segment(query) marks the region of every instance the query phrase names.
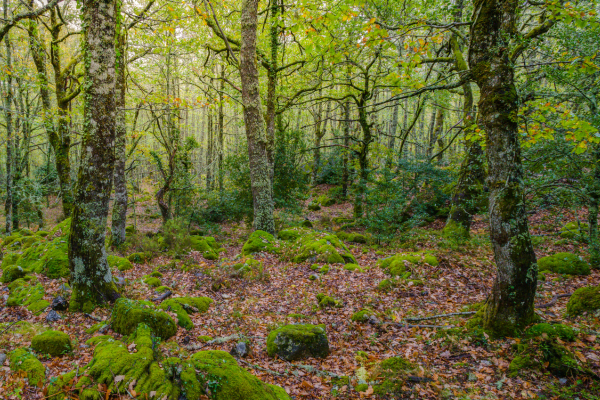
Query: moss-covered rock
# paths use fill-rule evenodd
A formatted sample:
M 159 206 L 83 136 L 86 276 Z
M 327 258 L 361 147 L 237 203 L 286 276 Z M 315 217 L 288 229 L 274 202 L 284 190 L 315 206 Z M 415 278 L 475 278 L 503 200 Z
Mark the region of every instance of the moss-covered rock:
M 238 366 L 237 362 L 230 354 L 223 351 L 213 350 L 215 351 L 201 351 L 194 354 L 190 360 L 196 370 L 200 372 L 198 375 L 200 387 L 208 387 L 210 390 L 210 399 L 217 400 L 292 400 L 285 391 L 280 387 L 264 383 L 250 373 Z
M 242 254 L 247 255 L 260 252 L 277 253 L 279 252 L 279 248 L 275 246 L 277 242 L 273 235 L 261 230 L 256 230 L 258 231 L 253 232 L 245 243 L 242 248 Z
M 543 257 L 537 260 L 539 271 L 549 271 L 562 274 L 575 275 L 590 275 L 590 266 L 586 261 L 576 254 L 565 252 L 561 252 L 550 256 Z
M 567 313 L 572 316 L 582 315 L 585 312 L 592 312 L 600 310 L 600 286 L 593 286 L 589 287 L 578 288 L 571 296 L 567 305 Z
M 28 281 L 23 278 L 13 281 L 9 286 L 9 297 L 6 304 L 10 307 L 19 306 L 26 306 L 28 310 L 32 312 L 36 315 L 40 313 L 50 305 L 49 301 L 44 300 L 43 298 L 45 294 L 44 287 L 34 279 Z
M 525 333 L 525 337 L 542 337 L 545 339 L 552 339 L 559 338 L 564 341 L 568 341 L 571 342 L 575 340 L 576 333 L 573 328 L 563 324 L 557 324 L 539 323 L 528 328 Z
M 292 229 L 286 229 L 278 232 L 278 237 L 282 240 L 289 241 L 293 241 L 297 239 L 301 236 L 301 234 L 298 230 Z
M 589 225 L 583 222 L 578 224 L 575 220 L 574 222 L 569 222 L 562 227 L 560 232 L 560 236 L 568 239 L 585 238 L 589 229 Z
M 155 287 L 155 291 L 159 293 L 163 293 L 169 290 L 172 290 L 167 286 L 160 286 L 156 288 Z
M 337 300 L 330 296 L 326 295 L 322 293 L 318 293 L 316 296 L 317 301 L 320 308 L 325 308 L 336 307 L 341 305 L 341 302 Z
M 31 344 L 32 349 L 38 353 L 44 354 L 48 354 L 52 356 L 59 356 L 68 353 L 72 350 L 71 340 L 68 334 L 58 331 L 50 330 L 33 337 Z
M 197 340 L 200 342 L 205 343 L 213 339 L 211 336 L 203 335 L 199 336 L 198 336 Z
M 246 257 L 241 260 L 232 264 L 226 264 L 222 267 L 230 270 L 230 276 L 235 277 L 249 279 L 260 279 L 266 277 L 266 275 L 263 263 L 250 257 Z
M 36 386 L 40 386 L 44 383 L 45 377 L 45 368 L 41 362 L 31 353 L 25 349 L 19 348 L 9 353 L 8 356 L 10 363 L 10 367 L 12 371 L 24 371 L 27 375 L 28 380 L 30 385 Z
M 214 238 L 215 237 L 197 236 L 190 236 L 189 241 L 190 239 L 192 250 L 202 252 L 203 258 L 210 260 L 214 260 L 218 259 L 218 251 L 220 247 Z
M 405 386 L 408 376 L 415 370 L 415 366 L 407 360 L 401 357 L 392 357 L 382 361 L 373 367 L 370 376 L 378 383 L 373 387 L 375 393 L 379 395 L 392 395 L 402 392 L 402 387 Z
M 147 325 L 155 334 L 165 340 L 175 335 L 177 328 L 176 324 L 168 314 L 161 310 L 156 309 L 152 303 L 148 301 L 137 301 L 128 299 L 121 297 L 115 303 L 112 314 L 111 323 L 113 330 L 124 335 L 130 335 L 135 331 L 138 325 L 142 323 Z
M 290 361 L 304 359 L 309 357 L 324 358 L 329 354 L 329 345 L 324 325 L 298 324 L 300 325 L 287 325 L 270 332 L 267 339 L 267 353 L 272 357 L 276 355 L 285 360 Z
M 189 314 L 198 313 L 203 313 L 207 312 L 213 300 L 207 297 L 180 297 L 176 298 L 171 298 L 164 301 L 160 304 L 160 308 L 164 310 L 170 309 L 177 314 L 178 321 L 178 325 L 188 330 L 192 329 L 194 325 L 189 316 Z
M 158 287 L 162 285 L 162 284 L 159 278 L 149 276 L 144 279 L 144 283 L 152 287 Z
M 373 311 L 367 309 L 363 309 L 361 310 L 356 312 L 351 316 L 351 320 L 355 322 L 366 322 L 374 315 Z
M 131 253 L 127 258 L 128 260 L 133 263 L 137 263 L 141 264 L 146 262 L 150 260 L 151 259 L 151 255 L 147 253 L 141 252 Z
M 150 274 L 151 277 L 162 278 L 163 276 L 163 275 L 160 271 L 156 271 L 156 270 L 151 273 Z
M 394 280 L 390 279 L 385 279 L 381 281 L 380 281 L 377 286 L 377 290 L 378 290 L 382 292 L 387 292 L 391 290 L 395 285 L 396 284 Z
M 448 220 L 442 232 L 444 237 L 451 240 L 460 241 L 464 240 L 469 239 L 470 235 L 469 231 L 466 227 L 459 223 L 453 220 Z
M 132 269 L 133 267 L 132 263 L 126 258 L 113 255 L 109 255 L 108 257 L 107 255 L 107 261 L 110 267 L 112 268 L 116 268 L 120 271 L 124 271 Z
M 3 283 L 10 283 L 20 278 L 22 278 L 28 273 L 22 267 L 14 265 L 11 265 L 3 270 L 2 276 L 0 280 Z
M 336 236 L 342 240 L 346 242 L 364 244 L 368 243 L 368 239 L 365 235 L 357 233 L 351 233 L 343 231 L 340 230 L 335 233 Z
M 415 252 L 417 253 L 403 253 L 382 259 L 377 262 L 377 265 L 388 273 L 393 276 L 402 276 L 407 272 L 407 268 L 414 266 L 424 265 L 427 264 L 433 266 L 437 266 L 439 263 L 435 256 L 425 253 Z
M 337 236 L 333 235 L 321 234 L 315 232 L 311 232 L 304 235 L 295 241 L 292 246 L 295 254 L 292 258 L 293 261 L 299 263 L 311 259 L 312 262 L 318 262 L 330 264 L 338 263 L 343 264 L 352 263 L 356 264 L 356 259 L 349 250 L 340 240 Z
M 364 272 L 364 270 L 357 264 L 351 263 L 344 265 L 344 270 L 346 270 L 354 272 Z

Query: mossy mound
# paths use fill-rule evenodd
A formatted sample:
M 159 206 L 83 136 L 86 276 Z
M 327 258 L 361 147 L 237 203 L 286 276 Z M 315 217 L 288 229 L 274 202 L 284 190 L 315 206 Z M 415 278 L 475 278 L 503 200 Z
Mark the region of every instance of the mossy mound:
M 132 263 L 126 258 L 113 255 L 108 255 L 107 257 L 107 261 L 110 267 L 112 268 L 116 268 L 120 271 L 124 271 L 132 269 L 133 267 Z
M 48 354 L 52 356 L 59 356 L 70 352 L 72 348 L 70 337 L 65 333 L 53 330 L 50 330 L 35 336 L 32 340 L 31 345 L 32 349 L 38 353 L 44 354 Z
M 359 266 L 358 264 L 351 263 L 344 265 L 344 270 L 346 270 L 354 272 L 364 272 L 364 269 Z
M 103 399 L 106 390 L 112 393 L 125 393 L 133 388 L 139 398 L 176 400 L 180 399 L 195 400 L 206 398 L 217 400 L 231 399 L 236 400 L 246 399 L 253 400 L 286 400 L 290 399 L 282 388 L 264 383 L 248 372 L 240 367 L 231 355 L 222 351 L 201 351 L 186 359 L 175 357 L 166 357 L 164 353 L 169 347 L 169 353 L 173 353 L 170 344 L 160 345 L 147 325 L 141 323 L 131 336 L 122 341 L 118 341 L 109 336 L 97 336 L 87 342 L 91 345 L 96 345 L 92 360 L 79 375 L 83 375 L 72 389 L 80 399 Z M 65 387 L 72 383 L 76 370 L 57 378 L 48 389 L 48 395 L 57 400 L 64 400 Z M 100 384 L 106 385 L 106 389 L 101 392 L 97 389 Z M 131 345 L 135 348 L 136 352 L 130 352 Z
M 461 224 L 453 220 L 448 220 L 445 225 L 443 229 L 442 233 L 444 237 L 451 240 L 460 241 L 465 240 L 470 238 L 470 233 L 468 229 Z
M 297 239 L 301 236 L 301 232 L 297 230 L 293 229 L 286 229 L 278 232 L 278 235 L 279 239 L 287 241 L 293 241 Z
M 229 275 L 233 277 L 243 278 L 252 280 L 253 279 L 260 279 L 265 277 L 265 271 L 263 263 L 259 261 L 252 258 L 246 257 L 240 261 L 232 264 L 224 265 L 223 267 L 228 269 L 231 271 Z
M 0 281 L 3 283 L 10 283 L 16 280 L 24 277 L 27 273 L 22 267 L 14 265 L 13 265 L 4 269 Z
M 21 254 L 17 253 L 8 253 L 3 256 L 3 257 L 0 269 L 5 269 L 10 266 L 15 265 L 17 261 L 21 256 Z
M 149 274 L 152 277 L 160 278 L 164 276 L 163 275 L 160 271 L 156 271 L 156 270 Z
M 304 359 L 309 357 L 324 358 L 328 356 L 329 352 L 329 345 L 324 325 L 299 324 L 297 325 L 287 325 L 270 332 L 267 339 L 267 352 L 272 358 L 276 355 L 285 360 L 290 361 Z
M 34 279 L 28 281 L 24 278 L 21 278 L 14 281 L 9 285 L 9 296 L 6 305 L 10 307 L 21 306 L 26 306 L 28 310 L 37 315 L 50 305 L 50 303 L 43 299 L 45 292 L 44 288 L 38 281 Z
M 131 253 L 127 258 L 129 262 L 143 264 L 152 259 L 152 255 L 150 253 L 142 252 Z
M 374 315 L 373 311 L 367 309 L 363 309 L 361 310 L 356 312 L 352 315 L 351 320 L 355 322 L 366 322 Z
M 560 237 L 568 239 L 574 239 L 579 238 L 584 239 L 587 234 L 589 229 L 589 225 L 583 222 L 578 224 L 575 220 L 574 222 L 569 222 L 562 227 L 560 233 Z
M 258 230 L 250 235 L 248 239 L 245 243 L 242 248 L 242 254 L 247 255 L 260 252 L 276 253 L 280 252 L 277 246 L 276 248 L 277 241 L 274 236 L 264 231 Z
M 163 301 L 160 305 L 160 309 L 166 310 L 170 307 L 171 310 L 177 314 L 178 321 L 178 325 L 189 330 L 193 328 L 194 326 L 188 314 L 199 313 L 203 313 L 207 312 L 213 300 L 207 297 L 181 297 L 177 298 L 173 298 Z
M 433 266 L 437 266 L 439 263 L 435 256 L 425 253 L 415 252 L 417 253 L 403 253 L 382 259 L 377 262 L 377 265 L 388 273 L 393 276 L 402 276 L 407 272 L 407 268 L 414 266 L 418 266 L 427 264 Z
M 12 371 L 24 371 L 27 375 L 28 380 L 30 385 L 35 386 L 40 386 L 44 383 L 45 377 L 45 367 L 34 355 L 25 349 L 19 348 L 9 353 L 8 356 L 10 363 L 10 367 Z
M 561 252 L 550 256 L 543 257 L 537 260 L 538 268 L 541 271 L 549 271 L 562 274 L 575 275 L 590 275 L 590 267 L 588 263 L 579 256 L 575 254 L 566 252 Z
M 321 207 L 317 202 L 313 201 L 312 202 L 308 204 L 307 208 L 311 211 L 318 211 L 322 208 Z
M 600 286 L 593 286 L 589 287 L 578 288 L 571 296 L 567 305 L 567 313 L 572 316 L 580 315 L 586 312 L 592 312 L 600 310 Z
M 165 340 L 175 335 L 177 328 L 176 324 L 168 314 L 161 310 L 156 309 L 154 305 L 148 301 L 137 301 L 128 299 L 121 297 L 115 303 L 112 314 L 111 323 L 113 330 L 123 335 L 129 335 L 133 333 L 138 325 L 142 323 L 148 325 L 155 334 Z
M 340 240 L 337 236 L 318 233 L 316 232 L 311 232 L 302 236 L 293 243 L 292 248 L 296 255 L 292 258 L 293 262 L 300 263 L 310 259 L 313 262 L 318 262 L 330 264 L 338 263 L 343 264 L 351 263 L 356 264 L 356 260 L 349 250 Z
M 320 308 L 322 308 L 337 307 L 341 305 L 341 302 L 337 300 L 330 296 L 326 295 L 322 293 L 318 293 L 316 296 L 317 301 Z
M 218 259 L 218 253 L 220 246 L 213 237 L 201 236 L 193 235 L 189 237 L 191 244 L 192 250 L 202 252 L 203 258 L 210 260 L 214 260 Z
M 338 238 L 346 242 L 364 244 L 368 243 L 368 239 L 365 235 L 357 233 L 351 233 L 343 231 L 337 231 L 335 234 Z
M 161 281 L 158 278 L 150 276 L 148 276 L 143 280 L 145 281 L 143 282 L 152 287 L 158 287 L 162 285 Z
M 402 387 L 405 386 L 408 376 L 415 370 L 415 366 L 407 360 L 401 357 L 392 357 L 382 361 L 371 368 L 369 375 L 376 383 L 373 387 L 376 394 L 383 396 L 396 394 L 403 392 Z
M 155 287 L 155 291 L 159 293 L 163 293 L 169 290 L 172 290 L 167 286 L 160 286 L 156 288 Z
M 576 333 L 572 328 L 566 325 L 562 324 L 555 324 L 541 323 L 532 326 L 525 331 L 525 336 L 529 338 L 534 337 L 542 337 L 552 339 L 559 338 L 564 341 L 568 341 L 571 342 L 575 340 Z
M 391 290 L 396 284 L 395 280 L 389 279 L 383 279 L 385 280 L 380 281 L 378 285 L 377 286 L 377 290 L 383 292 L 387 292 Z

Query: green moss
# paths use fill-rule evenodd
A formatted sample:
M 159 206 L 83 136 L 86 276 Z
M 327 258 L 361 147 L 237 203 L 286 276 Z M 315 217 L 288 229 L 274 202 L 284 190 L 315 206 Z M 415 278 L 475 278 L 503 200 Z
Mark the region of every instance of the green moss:
M 66 399 L 65 387 L 72 384 L 75 380 L 76 374 L 77 371 L 72 371 L 65 374 L 61 375 L 56 379 L 52 380 L 48 387 L 47 396 L 53 400 L 62 400 Z
M 317 203 L 324 207 L 328 207 L 333 205 L 336 203 L 335 199 L 329 198 L 329 197 L 325 195 L 320 195 L 316 200 Z
M 224 266 L 233 270 L 231 274 L 232 276 L 245 278 L 248 279 L 259 279 L 265 276 L 265 273 L 263 263 L 259 261 L 252 258 L 245 258 L 241 260 L 241 261 L 231 265 Z
M 297 325 L 287 325 L 270 332 L 267 339 L 267 353 L 272 357 L 277 355 L 283 359 L 289 361 L 303 359 L 308 357 L 325 358 L 329 353 L 329 346 L 324 325 L 299 324 Z
M 150 260 L 150 255 L 146 253 L 142 252 L 137 252 L 129 255 L 127 258 L 130 262 L 135 263 L 139 263 L 141 264 L 146 262 Z
M 112 268 L 116 268 L 120 271 L 124 271 L 132 269 L 133 267 L 132 263 L 126 258 L 113 255 L 109 255 L 108 257 L 107 255 L 107 261 L 110 267 Z
M 0 281 L 3 283 L 10 283 L 16 280 L 24 277 L 27 273 L 22 267 L 13 265 L 4 269 Z
M 311 211 L 319 211 L 321 209 L 320 205 L 316 202 L 312 201 L 314 202 L 309 203 L 307 208 Z
M 358 392 L 366 392 L 364 391 L 368 390 L 369 385 L 367 384 L 359 384 L 354 387 L 354 389 Z
M 358 264 L 350 263 L 351 264 L 346 264 L 344 267 L 345 270 L 356 272 L 364 272 L 363 270 Z
M 103 327 L 107 325 L 105 322 L 98 322 L 89 328 L 84 331 L 88 334 L 93 334 L 99 330 Z
M 461 241 L 469 239 L 470 235 L 469 231 L 466 227 L 459 223 L 453 220 L 448 220 L 443 230 L 443 236 L 450 240 Z
M 571 342 L 575 340 L 576 333 L 572 328 L 566 325 L 562 324 L 555 324 L 541 323 L 532 326 L 526 330 L 525 335 L 527 337 L 536 337 L 541 336 L 545 338 L 554 339 L 558 337 L 563 340 Z
M 167 286 L 160 286 L 156 288 L 155 291 L 159 293 L 163 293 L 169 290 L 172 290 Z
M 379 395 L 385 395 L 394 394 L 402 392 L 402 387 L 405 385 L 407 376 L 416 368 L 413 364 L 401 357 L 391 357 L 380 362 L 374 369 L 373 376 L 377 377 L 378 382 L 374 387 L 374 392 Z
M 337 236 L 333 235 L 329 235 L 319 234 L 315 232 L 310 232 L 295 241 L 292 245 L 295 256 L 291 259 L 298 264 L 309 259 L 313 259 L 318 262 L 325 263 L 356 263 L 356 260 L 345 245 L 341 242 Z
M 264 231 L 258 230 L 253 232 L 245 243 L 242 248 L 242 254 L 247 255 L 260 252 L 277 253 L 280 251 L 275 245 L 277 242 L 274 236 Z
M 197 340 L 200 342 L 205 343 L 213 339 L 211 336 L 201 335 L 203 336 L 198 336 Z
M 354 243 L 364 244 L 368 243 L 368 239 L 365 235 L 357 233 L 351 233 L 345 232 L 340 230 L 335 233 L 336 236 L 342 240 L 347 242 Z
M 161 310 L 157 310 L 151 302 L 145 301 L 135 301 L 121 297 L 115 303 L 112 314 L 111 323 L 113 330 L 124 335 L 128 335 L 134 332 L 139 323 L 143 323 L 149 326 L 152 331 L 158 336 L 165 340 L 176 334 L 177 329 L 176 324 L 168 314 Z
M 157 271 L 153 271 L 150 275 L 152 277 L 160 278 L 164 276 L 163 275 L 161 272 Z
M 319 269 L 319 271 L 320 273 L 325 274 L 329 272 L 330 268 L 330 266 L 329 265 L 325 265 L 323 266 Z
M 38 231 L 37 230 L 36 235 L 43 238 L 48 236 L 49 234 L 49 232 L 47 231 Z
M 297 230 L 291 229 L 285 229 L 287 230 L 282 230 L 278 232 L 278 237 L 282 240 L 289 241 L 293 241 L 299 238 L 302 235 Z
M 21 256 L 21 254 L 17 253 L 8 253 L 4 255 L 2 260 L 1 269 L 5 269 L 10 266 L 15 265 L 17 261 Z
M 44 287 L 35 280 L 27 281 L 23 279 L 18 279 L 11 283 L 9 287 L 9 297 L 6 304 L 11 307 L 18 306 L 26 306 L 28 310 L 37 315 L 51 304 L 43 298 L 45 294 Z
M 207 387 L 211 391 L 211 400 L 290 400 L 290 397 L 282 389 L 272 385 L 265 384 L 253 375 L 238 366 L 237 362 L 230 354 L 223 351 L 214 350 L 216 351 L 201 351 L 194 354 L 190 360 L 196 370 L 200 372 L 198 376 L 200 383 L 200 387 Z
M 336 307 L 340 305 L 341 303 L 333 298 L 333 297 L 320 293 L 316 295 L 319 307 L 323 308 Z
M 586 223 L 582 223 L 578 224 L 576 221 L 565 224 L 561 230 L 560 236 L 564 238 L 570 239 L 581 238 L 585 237 L 590 226 Z
M 556 253 L 556 254 L 538 259 L 538 267 L 540 271 L 549 271 L 557 273 L 572 275 L 590 275 L 590 267 L 588 263 L 579 256 L 575 254 L 566 252 Z
M 582 315 L 585 312 L 593 312 L 600 309 L 600 286 L 593 286 L 589 287 L 585 287 L 577 289 L 570 298 L 567 304 L 567 313 L 572 316 Z
M 407 267 L 418 266 L 428 264 L 436 267 L 439 263 L 436 257 L 426 253 L 402 253 L 382 259 L 377 262 L 377 265 L 393 276 L 401 276 L 406 273 Z
M 370 310 L 366 309 L 359 310 L 361 311 L 356 312 L 352 315 L 351 320 L 355 322 L 367 322 L 371 316 L 373 316 L 374 313 Z
M 143 282 L 152 287 L 157 287 L 161 286 L 161 282 L 160 279 L 153 277 L 146 277 Z
M 302 314 L 297 313 L 294 313 L 290 314 L 286 317 L 288 318 L 296 320 L 303 320 L 308 319 L 308 317 Z
M 10 367 L 12 371 L 22 371 L 26 372 L 29 384 L 33 386 L 40 386 L 45 381 L 45 368 L 41 362 L 31 353 L 25 349 L 19 348 L 9 353 L 8 356 L 10 363 Z
M 70 352 L 72 349 L 71 341 L 69 335 L 59 331 L 50 330 L 33 337 L 31 345 L 32 349 L 41 354 L 49 354 L 52 356 L 59 356 Z
M 191 243 L 192 250 L 202 252 L 204 258 L 210 260 L 214 260 L 218 259 L 218 254 L 219 246 L 216 241 L 213 237 L 197 236 L 190 236 L 189 239 Z
M 514 377 L 518 376 L 522 370 L 526 369 L 530 369 L 535 366 L 539 366 L 539 364 L 528 356 L 518 355 L 513 358 L 510 364 L 508 369 L 509 373 L 509 376 Z
M 395 282 L 391 279 L 385 279 L 381 281 L 378 283 L 377 288 L 379 291 L 386 292 L 390 290 L 395 286 Z
M 181 297 L 177 298 L 173 298 L 163 301 L 160 305 L 160 309 L 166 310 L 170 307 L 171 310 L 177 314 L 178 320 L 178 325 L 188 330 L 192 329 L 194 325 L 189 316 L 190 313 L 197 313 L 195 312 L 203 313 L 207 312 L 213 300 L 207 297 Z

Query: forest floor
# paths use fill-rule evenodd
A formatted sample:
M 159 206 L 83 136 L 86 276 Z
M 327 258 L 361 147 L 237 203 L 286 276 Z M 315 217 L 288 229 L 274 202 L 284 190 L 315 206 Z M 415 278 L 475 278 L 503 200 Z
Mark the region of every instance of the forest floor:
M 131 298 L 148 300 L 158 295 L 141 278 L 158 269 L 163 275 L 160 281 L 174 292 L 173 296 L 206 296 L 215 300 L 208 312 L 190 315 L 195 327 L 191 330 L 180 329 L 172 339 L 181 345 L 230 351 L 236 340 L 215 344 L 203 344 L 196 340 L 201 335 L 219 338 L 240 334 L 250 338 L 252 351 L 240 364 L 264 381 L 282 386 L 295 399 L 332 399 L 332 375 L 351 376 L 351 385 L 342 387 L 336 399 L 377 398 L 371 387 L 360 393 L 354 390 L 357 371 L 366 364 L 393 356 L 404 357 L 419 366 L 418 375 L 429 379 L 406 382 L 403 398 L 423 399 L 444 398 L 492 399 L 497 398 L 599 398 L 598 385 L 588 378 L 558 378 L 546 372 L 524 371 L 516 377 L 509 377 L 508 368 L 514 354 L 512 347 L 520 339 L 491 340 L 485 336 L 475 340 L 447 330 L 448 326 L 464 327 L 469 316 L 460 315 L 408 323 L 415 325 L 431 325 L 440 327 L 403 327 L 406 318 L 470 311 L 474 304 L 485 300 L 496 275 L 484 216 L 478 216 L 470 240 L 461 244 L 449 243 L 439 233 L 445 221 L 439 220 L 405 234 L 391 245 L 352 244 L 349 248 L 365 272 L 353 272 L 334 265 L 317 280 L 311 280 L 311 262 L 293 263 L 283 257 L 266 253 L 254 256 L 264 264 L 268 277 L 259 280 L 229 279 L 218 292 L 213 290 L 210 277 L 196 269 L 185 272 L 180 267 L 185 261 L 161 256 L 120 274 L 128 280 L 122 294 Z M 72 353 L 59 357 L 41 359 L 47 369 L 47 380 L 87 364 L 93 356 L 93 348 L 83 344 L 92 336 L 84 331 L 98 322 L 83 314 L 63 312 L 61 321 L 50 323 L 45 322 L 46 312 L 36 316 L 23 307 L 5 307 L 1 296 L 9 292 L 0 284 L 0 354 L 29 345 L 34 334 L 50 328 L 68 333 L 76 344 Z M 285 323 L 294 323 L 289 314 L 301 314 L 307 317 L 303 322 L 326 325 L 331 353 L 327 358 L 290 363 L 267 355 L 265 342 L 270 329 Z M 564 323 L 580 330 L 578 338 L 568 345 L 589 364 L 596 374 L 600 372 L 600 320 L 593 316 L 567 318 L 565 308 L 568 298 L 561 298 L 551 307 L 537 309 L 538 315 L 548 322 Z M 377 290 L 377 284 L 388 276 L 376 265 L 377 260 L 400 252 L 428 250 L 438 258 L 440 265 L 419 267 L 412 273 L 423 280 L 424 285 L 400 284 L 387 293 Z M 556 213 L 539 212 L 530 216 L 530 226 L 538 258 L 562 250 L 586 255 L 586 246 L 573 241 L 560 241 L 557 233 L 565 220 L 575 220 L 576 214 L 565 211 L 560 216 L 563 222 L 556 222 Z M 226 249 L 217 261 L 205 260 L 199 252 L 188 254 L 203 270 L 216 270 L 226 260 L 233 260 L 251 231 L 243 224 L 223 224 L 214 238 Z M 600 271 L 594 270 L 589 276 L 566 276 L 550 273 L 538 287 L 536 303 L 549 303 L 555 295 L 572 293 L 576 288 L 600 284 Z M 7 361 L 0 368 L 0 399 L 41 399 L 45 397 L 43 388 L 27 386 L 22 375 L 12 372 Z M 336 216 L 352 217 L 350 204 L 342 203 L 303 215 L 314 223 L 316 230 L 333 229 L 327 221 Z M 156 219 L 157 209 L 150 198 L 138 201 L 136 224 L 139 230 L 156 230 L 161 222 Z M 50 301 L 59 294 L 62 281 L 39 276 L 46 289 L 46 299 Z M 351 321 L 351 315 L 367 306 L 377 313 L 377 321 L 359 323 Z M 341 307 L 317 308 L 316 293 L 325 293 L 341 301 Z M 110 316 L 110 307 L 95 310 L 92 316 L 104 320 Z M 27 330 L 12 329 L 14 321 L 28 321 L 32 328 Z M 358 351 L 366 352 L 367 358 L 356 357 Z M 579 218 L 585 220 L 583 209 Z

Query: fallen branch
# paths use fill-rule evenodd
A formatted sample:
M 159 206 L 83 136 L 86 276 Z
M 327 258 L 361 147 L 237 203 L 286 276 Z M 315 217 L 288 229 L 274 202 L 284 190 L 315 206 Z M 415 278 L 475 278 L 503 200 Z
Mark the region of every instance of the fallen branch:
M 167 290 L 166 292 L 159 296 L 155 298 L 152 298 L 151 301 L 162 301 L 173 294 L 172 293 L 170 290 Z
M 547 308 L 551 307 L 557 303 L 558 299 L 562 298 L 566 298 L 571 296 L 572 294 L 570 293 L 566 293 L 568 294 L 561 294 L 553 296 L 552 300 L 550 302 L 543 304 L 537 305 L 534 307 L 539 308 Z
M 407 328 L 431 328 L 435 329 L 440 328 L 447 329 L 451 328 L 455 328 L 457 326 L 451 325 L 444 326 L 436 325 L 415 325 L 399 323 L 396 323 L 395 326 Z
M 455 316 L 468 315 L 472 315 L 476 313 L 476 311 L 470 311 L 468 312 L 461 312 L 442 314 L 431 316 L 425 317 L 411 318 L 407 318 L 404 320 L 409 321 L 419 321 L 428 320 L 447 317 Z
M 89 318 L 93 320 L 98 322 L 102 322 L 102 319 L 99 318 L 87 313 L 84 313 L 84 316 Z

